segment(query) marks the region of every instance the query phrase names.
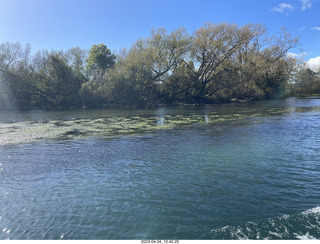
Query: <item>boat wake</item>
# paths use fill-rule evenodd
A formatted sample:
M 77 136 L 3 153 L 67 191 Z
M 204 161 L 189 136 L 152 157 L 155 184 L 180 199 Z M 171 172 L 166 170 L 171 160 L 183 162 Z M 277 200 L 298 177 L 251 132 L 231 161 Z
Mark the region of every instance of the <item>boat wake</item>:
M 284 215 L 275 219 L 270 219 L 265 222 L 258 223 L 254 222 L 248 222 L 241 226 L 227 226 L 217 229 L 213 229 L 211 232 L 211 237 L 214 239 L 226 239 L 249 240 L 247 239 L 260 240 L 288 239 L 307 240 L 315 240 L 320 239 L 320 206 L 313 208 L 295 215 Z

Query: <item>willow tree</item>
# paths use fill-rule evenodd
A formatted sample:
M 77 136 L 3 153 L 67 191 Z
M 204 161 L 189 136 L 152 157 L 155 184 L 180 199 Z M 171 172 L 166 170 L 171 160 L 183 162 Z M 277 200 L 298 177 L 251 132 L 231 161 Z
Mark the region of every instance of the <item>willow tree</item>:
M 265 35 L 266 30 L 263 26 L 250 24 L 242 27 L 232 24 L 214 24 L 208 23 L 196 31 L 193 37 L 190 55 L 189 67 L 193 74 L 195 94 L 195 100 L 199 102 L 210 102 L 215 99 L 222 100 L 230 100 L 234 96 L 241 94 L 246 94 L 243 96 L 257 95 L 264 86 L 258 87 L 258 82 L 262 83 L 268 81 L 260 77 L 279 71 L 279 64 L 284 61 L 286 53 L 297 44 L 297 39 L 292 39 L 289 34 L 283 31 L 279 37 L 274 37 L 270 38 Z M 261 99 L 264 95 L 262 95 L 253 99 Z M 258 93 L 253 95 L 252 91 Z
M 236 72 L 232 79 L 236 81 L 233 86 L 232 95 L 234 98 L 246 100 L 255 100 L 266 99 L 282 94 L 287 82 L 288 82 L 296 64 L 296 60 L 290 58 L 286 55 L 288 51 L 296 46 L 298 42 L 298 38 L 293 39 L 283 28 L 281 31 L 280 36 L 274 36 L 268 37 L 266 34 L 266 28 L 260 25 L 248 25 L 241 28 L 251 33 L 252 36 L 249 42 L 244 45 L 234 56 L 231 67 Z
M 185 54 L 189 51 L 190 45 L 190 39 L 188 34 L 184 28 L 180 28 L 168 35 L 165 29 L 161 28 L 162 29 L 153 29 L 150 37 L 147 41 L 147 48 L 150 52 L 149 59 L 150 63 L 153 73 L 153 80 L 155 81 L 162 82 L 166 81 L 166 77 L 171 74 L 178 65 L 179 61 L 184 58 Z
M 241 32 L 235 24 L 222 24 L 216 25 L 208 23 L 196 31 L 193 37 L 190 53 L 190 57 L 193 64 L 189 69 L 193 72 L 196 88 L 198 94 L 196 94 L 197 100 L 202 102 L 206 100 L 214 93 L 217 88 L 217 83 L 214 83 L 213 77 L 216 72 L 218 72 L 223 63 L 232 56 L 235 52 L 239 50 L 243 44 L 247 41 L 248 37 L 247 33 Z

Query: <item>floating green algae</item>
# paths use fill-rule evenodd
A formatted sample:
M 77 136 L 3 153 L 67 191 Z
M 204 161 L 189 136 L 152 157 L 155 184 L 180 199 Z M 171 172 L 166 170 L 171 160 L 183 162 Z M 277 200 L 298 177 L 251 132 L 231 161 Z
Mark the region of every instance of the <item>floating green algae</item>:
M 106 117 L 96 118 L 66 118 L 51 120 L 41 121 L 33 121 L 35 120 L 7 123 L 0 123 L 0 145 L 4 145 L 26 143 L 44 140 L 65 140 L 76 139 L 78 140 L 92 138 L 110 138 L 121 135 L 134 135 L 161 130 L 167 130 L 175 128 L 197 124 L 208 124 L 221 123 L 254 117 L 277 116 L 289 112 L 287 108 L 278 108 L 276 107 L 263 110 L 251 110 L 253 111 L 244 110 L 231 113 L 218 113 L 214 111 L 205 113 L 199 113 L 195 112 L 180 114 L 166 114 L 165 111 L 155 115 L 127 115 L 121 114 L 108 117 L 108 115 L 100 115 Z

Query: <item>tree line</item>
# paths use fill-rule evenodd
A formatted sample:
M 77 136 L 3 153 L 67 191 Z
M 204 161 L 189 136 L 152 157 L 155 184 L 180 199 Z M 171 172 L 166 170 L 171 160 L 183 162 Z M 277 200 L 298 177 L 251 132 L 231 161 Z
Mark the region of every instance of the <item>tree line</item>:
M 161 105 L 217 103 L 226 102 L 249 102 L 305 93 L 315 93 L 320 92 L 319 73 L 306 69 L 297 70 L 297 60 L 287 56 L 289 50 L 297 46 L 298 40 L 282 29 L 278 36 L 269 36 L 265 27 L 259 24 L 250 24 L 240 27 L 234 24 L 217 24 L 207 23 L 191 35 L 183 27 L 169 33 L 163 28 L 152 30 L 149 37 L 140 39 L 129 48 L 112 53 L 105 44 L 97 44 L 92 46 L 90 50 L 84 50 L 77 47 L 64 51 L 51 51 L 43 50 L 32 54 L 30 45 L 23 46 L 19 43 L 0 43 L 0 109 L 59 109 L 77 107 L 97 108 L 106 107 L 151 107 Z

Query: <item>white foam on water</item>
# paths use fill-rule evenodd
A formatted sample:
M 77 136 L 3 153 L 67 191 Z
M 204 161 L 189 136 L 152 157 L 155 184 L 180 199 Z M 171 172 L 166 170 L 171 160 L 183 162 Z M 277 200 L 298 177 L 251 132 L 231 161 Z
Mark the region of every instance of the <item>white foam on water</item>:
M 249 239 L 247 235 L 244 233 L 240 227 L 239 226 L 233 234 L 240 240 L 247 240 Z
M 304 214 L 316 214 L 320 213 L 320 207 L 317 207 L 310 209 L 303 212 L 301 213 Z
M 293 235 L 295 235 L 297 239 L 302 240 L 319 240 L 313 236 L 308 233 L 310 232 L 308 232 L 304 235 L 300 235 L 296 233 Z
M 275 232 L 271 231 L 269 231 L 269 234 L 272 236 L 279 237 L 277 238 L 282 238 L 282 234 L 280 233 Z
M 320 207 L 315 207 L 294 215 L 283 215 L 275 219 L 270 219 L 263 223 L 257 223 L 251 221 L 246 223 L 242 226 L 230 226 L 228 225 L 221 228 L 210 230 L 213 238 L 222 238 L 241 239 L 290 239 L 309 240 L 318 240 L 320 233 Z M 297 222 L 298 226 L 294 227 Z

